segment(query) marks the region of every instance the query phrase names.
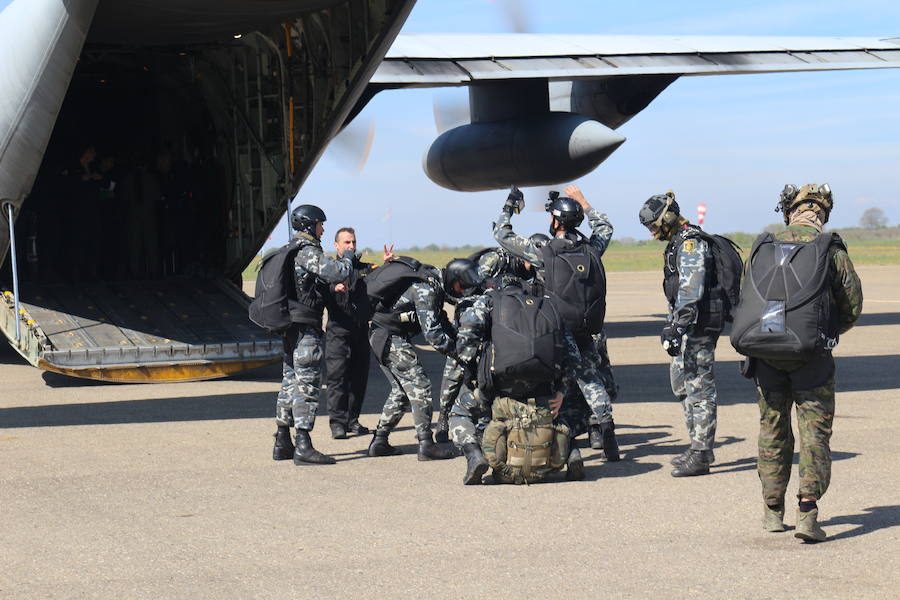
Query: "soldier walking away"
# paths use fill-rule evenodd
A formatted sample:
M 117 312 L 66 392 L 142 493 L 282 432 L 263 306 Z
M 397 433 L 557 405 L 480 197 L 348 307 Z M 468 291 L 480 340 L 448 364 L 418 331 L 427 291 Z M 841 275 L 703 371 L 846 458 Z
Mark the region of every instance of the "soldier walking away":
M 324 295 L 328 314 L 325 336 L 325 359 L 328 407 L 332 437 L 336 439 L 346 439 L 349 434 L 366 435 L 371 431 L 358 422 L 367 387 L 370 357 L 370 348 L 368 340 L 368 322 L 370 311 L 365 279 L 375 266 L 362 262 L 357 255 L 353 261 L 353 268 L 350 276 L 346 281 L 329 285 Z M 347 251 L 356 252 L 357 242 L 354 228 L 344 227 L 337 231 L 334 244 L 339 258 Z
M 321 453 L 313 447 L 310 434 L 314 427 L 320 391 L 320 364 L 322 356 L 322 322 L 324 303 L 320 290 L 323 283 L 333 285 L 348 279 L 352 271 L 355 252 L 347 249 L 336 260 L 324 254 L 320 241 L 324 231 L 325 213 L 317 206 L 304 204 L 297 207 L 291 212 L 291 226 L 296 232 L 293 242 L 297 248 L 293 266 L 296 289 L 296 302 L 292 303 L 290 311 L 291 325 L 284 336 L 285 353 L 282 385 L 276 402 L 276 419 L 277 429 L 273 454 L 275 460 L 293 459 L 294 464 L 335 464 L 334 459 Z M 296 446 L 291 443 L 290 430 L 292 426 L 296 427 Z
M 713 449 L 717 420 L 717 394 L 714 373 L 715 349 L 726 320 L 729 306 L 723 284 L 725 277 L 714 256 L 714 246 L 717 241 L 681 216 L 672 191 L 665 194 L 654 195 L 645 202 L 639 212 L 640 221 L 656 239 L 669 242 L 664 250 L 663 287 L 668 306 L 668 319 L 660 335 L 663 347 L 671 357 L 670 380 L 672 391 L 682 404 L 685 421 L 690 439 L 690 448 L 670 462 L 676 467 L 671 474 L 675 477 L 705 475 L 715 459 Z M 740 266 L 736 268 L 739 281 Z
M 563 319 L 577 344 L 580 363 L 574 370 L 577 382 L 592 412 L 590 419 L 590 439 L 592 448 L 602 448 L 605 460 L 616 461 L 620 459 L 610 398 L 601 378 L 602 363 L 592 336 L 601 333 L 605 314 L 606 281 L 601 259 L 611 239 L 614 230 L 606 215 L 591 207 L 578 187 L 571 184 L 563 190 L 569 196 L 561 196 L 552 191 L 544 209 L 550 213 L 550 242 L 543 242 L 517 235 L 510 224 L 512 215 L 521 211 L 524 206 L 524 196 L 514 185 L 494 226 L 494 237 L 510 254 L 527 262 L 535 269 L 535 276 L 559 308 Z M 588 239 L 577 230 L 587 214 L 593 234 Z
M 737 351 L 749 357 L 744 364 L 744 374 L 755 381 L 759 397 L 760 419 L 758 470 L 764 502 L 763 528 L 774 533 L 784 531 L 785 495 L 790 476 L 795 440 L 791 428 L 791 406 L 796 405 L 800 445 L 798 507 L 795 536 L 807 542 L 821 542 L 827 537 L 818 523 L 818 502 L 829 487 L 831 471 L 830 441 L 835 408 L 835 366 L 832 353 L 840 335 L 850 329 L 861 315 L 863 300 L 862 287 L 843 242 L 837 234 L 821 232 L 833 207 L 833 195 L 828 185 L 807 184 L 800 188 L 788 184 L 784 189 L 776 210 L 783 213 L 786 229 L 760 235 L 752 247 L 730 340 Z
M 446 289 L 452 289 L 455 294 L 464 295 L 465 288 L 479 284 L 480 280 L 473 266 L 471 277 L 462 278 L 455 270 L 445 269 L 444 273 L 432 266 L 423 264 L 409 257 L 396 257 L 386 248 L 385 264 L 369 276 L 367 290 L 374 309 L 369 339 L 375 357 L 389 381 L 390 391 L 367 453 L 373 457 L 397 455 L 402 452 L 388 443 L 388 438 L 406 410 L 411 410 L 418 442 L 418 460 L 423 461 L 453 458 L 455 454 L 451 445 L 434 443 L 431 420 L 433 407 L 431 383 L 419 360 L 411 339 L 420 332 L 433 348 L 444 355 L 455 355 L 455 336 L 443 308 Z

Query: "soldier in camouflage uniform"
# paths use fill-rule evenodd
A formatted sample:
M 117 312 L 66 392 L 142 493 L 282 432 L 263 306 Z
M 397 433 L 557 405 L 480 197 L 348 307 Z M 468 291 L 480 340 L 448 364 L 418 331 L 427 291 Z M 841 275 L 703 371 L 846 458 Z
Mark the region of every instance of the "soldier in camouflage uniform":
M 463 265 L 464 278 L 456 268 L 461 258 L 450 262 L 443 274 L 432 266 L 427 280 L 412 283 L 400 296 L 389 313 L 377 313 L 373 318 L 370 340 L 374 353 L 390 383 L 391 389 L 368 451 L 369 456 L 389 456 L 399 454 L 400 450 L 388 444 L 388 436 L 400 421 L 405 410 L 411 409 L 419 445 L 418 460 L 448 459 L 454 456 L 452 447 L 435 444 L 432 438 L 431 418 L 433 409 L 430 381 L 418 359 L 411 341 L 414 335 L 422 333 L 426 341 L 437 351 L 449 356 L 455 355 L 454 331 L 448 331 L 446 315 L 442 312 L 446 289 L 450 289 L 454 295 L 463 296 L 471 292 L 480 280 L 472 263 Z
M 511 280 L 516 280 L 527 273 L 522 261 L 510 256 L 501 248 L 485 248 L 469 257 L 476 262 L 478 272 L 488 288 L 499 287 Z M 455 356 L 448 356 L 443 372 L 439 398 L 439 414 L 435 439 L 439 442 L 447 442 L 449 438 L 449 416 L 453 405 L 464 386 L 464 371 Z M 460 317 L 474 302 L 476 296 L 470 295 L 457 300 L 448 297 L 448 301 L 456 303 L 454 314 L 454 326 L 458 330 Z M 482 424 L 490 420 L 488 415 Z
M 763 524 L 767 531 L 784 531 L 785 495 L 790 476 L 794 447 L 790 412 L 793 403 L 797 409 L 797 423 L 800 440 L 798 510 L 795 536 L 808 542 L 823 541 L 827 536 L 818 524 L 818 501 L 828 489 L 831 472 L 831 454 L 829 445 L 835 408 L 835 367 L 830 349 L 825 355 L 810 361 L 796 360 L 754 360 L 760 412 L 758 472 L 765 504 Z M 774 234 L 776 240 L 807 242 L 814 241 L 827 221 L 833 204 L 832 194 L 827 185 L 808 184 L 799 189 L 792 186 L 786 187 L 778 207 L 783 213 L 787 228 Z M 845 249 L 832 243 L 829 252 L 830 294 L 839 316 L 839 334 L 846 332 L 854 325 L 862 311 L 863 297 L 860 280 Z
M 469 380 L 453 404 L 449 421 L 453 442 L 461 448 L 467 459 L 467 468 L 463 480 L 465 485 L 482 484 L 482 477 L 489 467 L 481 448 L 481 439 L 477 430 L 480 424 L 491 419 L 492 398 L 487 396 L 478 388 L 474 380 L 478 361 L 481 355 L 483 345 L 490 339 L 490 317 L 495 298 L 490 291 L 474 298 L 471 306 L 460 316 L 457 337 L 457 349 L 459 362 L 467 367 L 463 372 Z M 567 354 L 559 384 L 560 388 L 575 379 L 573 370 L 581 360 L 575 340 L 567 332 L 566 337 Z M 581 455 L 576 445 L 572 443 L 566 465 L 566 478 L 571 481 L 584 479 L 584 467 Z M 502 287 L 510 286 L 521 287 L 521 283 L 508 279 Z M 560 422 L 566 423 L 560 414 Z M 560 405 L 556 405 L 556 410 L 560 410 Z
M 701 236 L 702 230 L 682 217 L 673 194 L 669 192 L 649 198 L 640 211 L 639 218 L 657 240 L 668 241 L 664 254 L 664 293 L 669 304 L 668 319 L 661 336 L 663 346 L 671 357 L 670 380 L 673 392 L 682 404 L 685 421 L 690 439 L 690 449 L 671 461 L 675 468 L 671 474 L 675 477 L 709 474 L 709 465 L 714 461 L 713 447 L 717 421 L 717 395 L 714 374 L 715 348 L 725 320 L 722 303 L 710 301 L 711 283 L 715 267 L 711 247 Z
M 602 448 L 606 460 L 619 461 L 619 450 L 615 435 L 610 396 L 603 384 L 603 363 L 597 352 L 596 341 L 589 339 L 577 339 L 580 363 L 574 370 L 577 383 L 591 411 L 590 422 L 591 447 Z M 544 257 L 541 247 L 543 243 L 517 235 L 512 229 L 511 218 L 513 213 L 521 210 L 524 201 L 520 194 L 511 193 L 494 227 L 494 237 L 502 247 L 512 255 L 529 263 L 535 269 L 535 279 L 543 282 Z M 577 186 L 571 185 L 563 190 L 570 198 L 578 203 L 589 220 L 592 234 L 587 241 L 601 256 L 609 245 L 613 232 L 613 228 L 606 215 L 591 207 Z M 577 240 L 577 222 L 581 219 L 573 216 L 575 220 L 567 224 L 551 215 L 551 233 L 556 238 Z
M 351 272 L 355 255 L 353 251 L 345 252 L 341 258 L 333 259 L 324 254 L 320 241 L 326 218 L 322 209 L 312 205 L 300 205 L 291 212 L 291 225 L 296 231 L 296 242 L 299 247 L 294 262 L 297 302 L 291 313 L 293 324 L 285 338 L 285 355 L 282 386 L 276 402 L 276 417 L 277 429 L 273 454 L 275 461 L 293 458 L 294 464 L 334 464 L 334 460 L 313 448 L 309 433 L 314 427 L 320 389 L 320 363 L 322 355 L 322 333 L 321 328 L 324 306 L 319 286 L 323 283 L 332 285 L 347 279 Z M 292 426 L 296 427 L 296 445 L 291 443 L 290 430 Z

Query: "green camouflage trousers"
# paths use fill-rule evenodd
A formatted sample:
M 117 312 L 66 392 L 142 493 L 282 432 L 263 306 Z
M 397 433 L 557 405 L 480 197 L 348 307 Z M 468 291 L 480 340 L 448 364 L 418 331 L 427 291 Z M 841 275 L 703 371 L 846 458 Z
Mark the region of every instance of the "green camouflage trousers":
M 717 395 L 714 374 L 714 355 L 718 336 L 695 336 L 687 333 L 684 337 L 683 353 L 673 358 L 670 367 L 670 380 L 673 393 L 682 403 L 685 421 L 691 442 L 691 448 L 695 450 L 709 450 L 713 448 L 717 422 Z
M 382 414 L 377 425 L 378 429 L 394 430 L 406 410 L 411 410 L 417 437 L 423 438 L 431 435 L 431 421 L 433 408 L 430 381 L 416 354 L 411 342 L 397 335 L 391 335 L 382 370 L 388 379 L 391 389 L 384 405 Z
M 831 471 L 831 455 L 829 443 L 832 432 L 835 404 L 834 376 L 823 385 L 809 390 L 777 391 L 758 389 L 760 414 L 758 473 L 762 486 L 764 501 L 769 505 L 783 504 L 790 476 L 794 450 L 794 438 L 791 426 L 791 404 L 796 404 L 798 433 L 800 438 L 799 465 L 800 484 L 798 498 L 805 497 L 821 499 L 829 486 Z
M 320 364 L 322 356 L 322 343 L 320 330 L 313 326 L 301 325 L 296 345 L 293 354 L 293 364 L 283 362 L 283 379 L 276 403 L 276 423 L 280 426 L 293 426 L 310 432 L 314 427 L 320 391 Z
M 478 432 L 483 431 L 485 426 L 490 422 L 492 403 L 478 391 L 473 392 L 465 386 L 457 397 L 450 412 L 449 423 L 451 439 L 456 445 L 461 446 L 465 444 L 480 444 Z

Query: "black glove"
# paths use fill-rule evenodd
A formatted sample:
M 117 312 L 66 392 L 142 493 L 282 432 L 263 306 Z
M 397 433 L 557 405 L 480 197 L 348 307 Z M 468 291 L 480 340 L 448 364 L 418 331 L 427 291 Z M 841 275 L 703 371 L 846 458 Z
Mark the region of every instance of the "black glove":
M 524 195 L 514 184 L 510 189 L 506 202 L 503 207 L 503 212 L 510 216 L 520 213 L 524 207 Z
M 671 357 L 675 357 L 682 353 L 682 340 L 683 336 L 686 332 L 686 328 L 674 322 L 667 322 L 663 329 L 660 337 L 663 347 Z

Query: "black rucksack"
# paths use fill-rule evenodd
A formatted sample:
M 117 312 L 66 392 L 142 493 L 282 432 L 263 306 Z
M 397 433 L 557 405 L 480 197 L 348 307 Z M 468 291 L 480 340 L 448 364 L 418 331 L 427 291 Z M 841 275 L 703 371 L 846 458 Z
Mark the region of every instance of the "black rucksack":
M 770 232 L 757 237 L 751 251 L 747 273 L 741 291 L 740 302 L 734 312 L 734 320 L 730 339 L 734 348 L 743 355 L 764 359 L 810 360 L 831 350 L 838 342 L 839 317 L 831 292 L 830 247 L 834 244 L 847 249 L 838 234 L 819 234 L 813 242 L 779 241 Z
M 298 240 L 294 239 L 286 245 L 270 251 L 263 256 L 259 265 L 254 298 L 249 307 L 249 318 L 257 325 L 274 333 L 282 333 L 292 324 L 291 312 L 297 303 L 297 294 L 294 270 L 294 260 L 300 248 Z
M 733 321 L 733 312 L 739 301 L 741 289 L 741 280 L 743 269 L 743 261 L 740 254 L 740 247 L 728 238 L 720 235 L 700 232 L 700 237 L 708 242 L 713 256 L 716 272 L 716 283 L 712 292 L 723 299 L 724 320 L 729 322 Z
M 572 244 L 569 240 L 555 239 L 542 246 L 544 265 L 544 293 L 554 301 L 566 328 L 576 334 L 588 333 L 592 334 L 599 333 L 603 328 L 606 306 L 606 280 L 605 273 L 598 250 L 582 239 Z
M 488 395 L 500 394 L 518 398 L 527 397 L 543 386 L 549 391 L 552 383 L 560 376 L 561 364 L 565 350 L 564 339 L 564 324 L 555 305 L 549 298 L 531 296 L 514 287 L 489 292 L 494 298 L 491 316 L 490 341 L 486 344 L 479 366 L 478 378 L 479 388 Z
M 389 312 L 400 297 L 413 282 L 428 281 L 434 277 L 430 271 L 433 267 L 421 263 L 412 257 L 404 256 L 399 256 L 371 271 L 366 278 L 366 290 L 371 303 L 371 307 L 374 312 Z

